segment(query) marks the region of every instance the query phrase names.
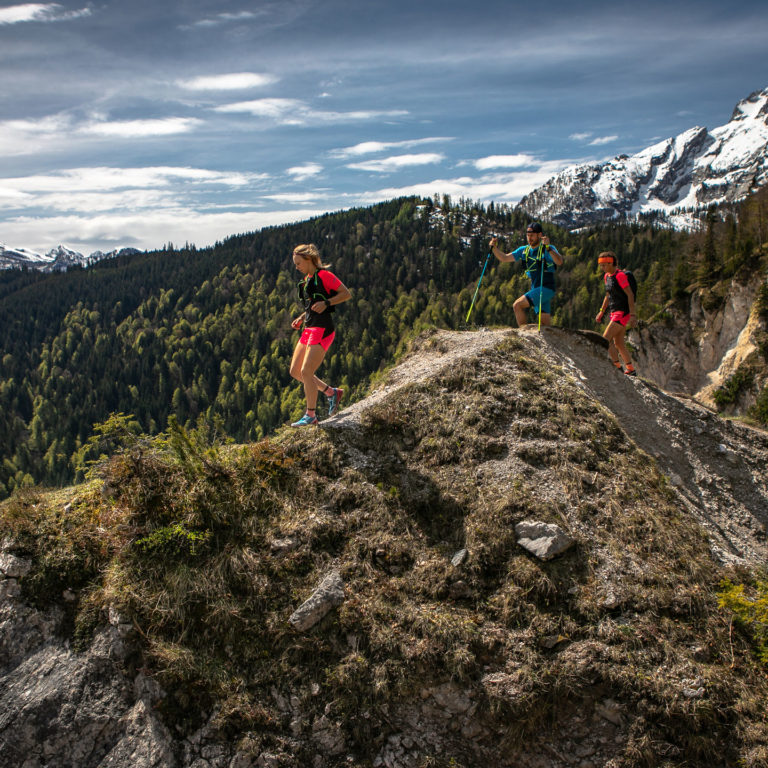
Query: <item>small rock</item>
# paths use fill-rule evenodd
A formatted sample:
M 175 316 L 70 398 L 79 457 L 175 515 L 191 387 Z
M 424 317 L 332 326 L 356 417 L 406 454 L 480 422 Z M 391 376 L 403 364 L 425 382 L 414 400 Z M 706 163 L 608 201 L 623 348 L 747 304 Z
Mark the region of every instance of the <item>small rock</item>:
M 18 557 L 8 553 L 2 553 L 0 556 L 0 572 L 7 578 L 19 579 L 27 575 L 31 569 L 31 563 L 27 560 Z
M 467 559 L 469 553 L 467 548 L 463 548 L 455 553 L 451 559 L 451 563 L 454 567 L 458 567 L 462 565 Z
M 432 690 L 432 696 L 439 707 L 453 714 L 461 714 L 467 712 L 471 706 L 471 702 L 464 692 L 451 683 L 446 683 Z
M 595 710 L 597 714 L 615 725 L 620 726 L 622 723 L 622 719 L 620 706 L 613 699 L 606 699 L 601 703 L 596 705 Z
M 670 481 L 671 485 L 678 488 L 683 486 L 683 481 L 681 477 L 676 473 L 672 473 L 670 477 Z
M 696 679 L 683 679 L 681 682 L 681 690 L 684 697 L 691 699 L 703 698 L 705 694 L 705 689 L 703 685 L 703 681 L 698 678 Z
M 74 602 L 76 599 L 76 593 L 70 589 L 65 589 L 62 594 L 63 599 L 67 602 Z
M 516 524 L 515 529 L 519 545 L 540 559 L 549 560 L 564 552 L 574 544 L 575 540 L 568 535 L 558 525 L 530 520 Z
M 331 572 L 321 583 L 309 599 L 302 604 L 289 618 L 289 622 L 299 631 L 304 632 L 316 624 L 334 608 L 342 604 L 345 598 L 342 578 L 338 572 Z
M 287 537 L 282 539 L 275 539 L 270 542 L 270 548 L 273 553 L 283 553 L 295 550 L 299 545 L 299 540 L 295 537 Z
M 272 753 L 264 752 L 258 758 L 255 765 L 259 768 L 279 768 L 282 762 L 280 756 Z
M 238 751 L 233 757 L 229 764 L 228 768 L 251 768 L 254 764 L 253 757 L 246 752 Z
M 21 587 L 16 579 L 6 579 L 0 582 L 0 599 L 5 598 L 16 598 L 20 596 L 21 592 Z

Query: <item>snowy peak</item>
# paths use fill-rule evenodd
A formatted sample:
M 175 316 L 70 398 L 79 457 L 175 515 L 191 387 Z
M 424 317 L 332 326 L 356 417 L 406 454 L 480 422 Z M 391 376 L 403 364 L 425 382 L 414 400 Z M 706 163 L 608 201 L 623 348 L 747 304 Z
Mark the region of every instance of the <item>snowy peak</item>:
M 98 251 L 86 256 L 61 244 L 44 254 L 40 254 L 23 248 L 8 248 L 0 244 L 0 269 L 19 269 L 23 268 L 34 269 L 45 272 L 65 271 L 73 266 L 88 266 L 101 260 L 126 255 L 130 255 L 141 252 L 133 248 L 124 248 L 111 251 L 107 253 Z
M 712 204 L 736 202 L 768 182 L 768 88 L 752 94 L 737 105 L 729 122 L 710 131 L 702 127 L 695 127 L 658 143 L 632 156 L 622 155 L 604 163 L 579 165 L 565 170 L 522 199 L 519 206 L 533 217 L 548 219 L 564 226 L 576 227 L 617 218 L 633 218 L 641 214 L 662 213 L 683 226 L 686 220 L 683 212 L 702 211 Z

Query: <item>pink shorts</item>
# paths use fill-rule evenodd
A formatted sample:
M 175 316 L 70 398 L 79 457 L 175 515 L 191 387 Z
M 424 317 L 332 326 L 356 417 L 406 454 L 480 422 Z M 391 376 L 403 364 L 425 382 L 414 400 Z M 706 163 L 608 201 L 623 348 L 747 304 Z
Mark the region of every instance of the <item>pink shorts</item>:
M 630 319 L 631 315 L 627 313 L 621 311 L 611 312 L 610 318 L 610 322 L 615 322 L 623 326 L 626 326 Z
M 322 336 L 327 332 L 327 329 L 320 327 L 309 327 L 304 329 L 298 343 L 308 346 L 319 345 L 327 351 L 330 347 L 335 337 L 335 330 L 326 336 Z

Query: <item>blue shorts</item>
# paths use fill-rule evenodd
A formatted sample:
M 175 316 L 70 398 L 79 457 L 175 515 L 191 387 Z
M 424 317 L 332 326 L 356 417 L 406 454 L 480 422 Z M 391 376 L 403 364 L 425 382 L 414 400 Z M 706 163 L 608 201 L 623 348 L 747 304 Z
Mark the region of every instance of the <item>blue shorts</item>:
M 551 314 L 551 302 L 555 292 L 554 290 L 545 287 L 533 288 L 525 294 L 525 298 L 527 299 L 534 310 L 538 315 L 539 307 L 539 303 L 541 300 L 541 312 L 547 314 Z

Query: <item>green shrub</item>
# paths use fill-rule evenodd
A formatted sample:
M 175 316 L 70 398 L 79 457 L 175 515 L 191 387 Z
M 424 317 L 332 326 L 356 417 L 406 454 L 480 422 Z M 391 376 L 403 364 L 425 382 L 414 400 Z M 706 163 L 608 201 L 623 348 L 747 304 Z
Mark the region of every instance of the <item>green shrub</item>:
M 722 589 L 718 594 L 720 607 L 731 611 L 735 622 L 748 636 L 756 654 L 762 663 L 768 665 L 768 581 L 757 580 L 752 584 L 736 584 L 726 579 L 721 584 Z
M 760 391 L 755 403 L 749 410 L 749 415 L 761 424 L 768 425 L 768 384 Z
M 729 405 L 736 403 L 744 390 L 752 386 L 754 382 L 754 374 L 750 369 L 744 368 L 739 368 L 725 383 L 714 392 L 713 397 L 719 409 L 722 409 Z
M 136 541 L 136 547 L 145 554 L 153 556 L 158 555 L 175 558 L 199 555 L 203 551 L 210 540 L 212 535 L 210 531 L 198 531 L 190 530 L 180 523 L 176 523 L 156 529 L 151 534 Z

